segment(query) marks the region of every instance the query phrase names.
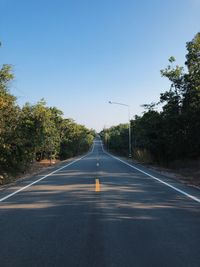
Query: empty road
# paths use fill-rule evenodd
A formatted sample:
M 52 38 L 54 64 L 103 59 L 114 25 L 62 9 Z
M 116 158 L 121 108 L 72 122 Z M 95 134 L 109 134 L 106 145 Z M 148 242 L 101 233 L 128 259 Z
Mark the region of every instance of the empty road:
M 101 142 L 97 140 L 94 144 L 93 149 L 85 156 L 73 162 L 64 163 L 60 166 L 37 176 L 17 182 L 0 190 L 0 267 L 43 267 L 47 266 L 70 267 L 78 266 L 89 267 L 131 267 L 138 266 L 169 267 L 200 266 L 200 193 L 198 189 L 188 187 L 134 164 L 129 165 L 108 154 L 103 150 Z

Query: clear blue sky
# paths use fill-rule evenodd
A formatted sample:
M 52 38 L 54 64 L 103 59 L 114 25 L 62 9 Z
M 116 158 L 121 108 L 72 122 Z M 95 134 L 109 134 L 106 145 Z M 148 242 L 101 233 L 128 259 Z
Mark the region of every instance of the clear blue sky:
M 160 93 L 168 89 L 168 83 L 165 79 L 160 77 L 160 70 L 166 66 L 168 58 L 172 55 L 176 57 L 178 65 L 184 63 L 186 54 L 185 43 L 191 40 L 200 29 L 200 0 L 82 0 L 0 0 L 0 39 L 3 45 L 0 51 L 0 64 L 7 63 L 12 64 L 16 78 L 10 89 L 12 93 L 18 97 L 18 102 L 21 106 L 25 102 L 35 103 L 44 97 L 48 105 L 57 107 L 64 111 L 65 117 L 73 118 L 79 123 L 84 124 L 88 127 L 100 130 L 104 127 L 126 122 L 128 117 L 126 108 L 107 104 L 109 100 L 130 104 L 132 116 L 142 112 L 141 104 L 157 101 Z

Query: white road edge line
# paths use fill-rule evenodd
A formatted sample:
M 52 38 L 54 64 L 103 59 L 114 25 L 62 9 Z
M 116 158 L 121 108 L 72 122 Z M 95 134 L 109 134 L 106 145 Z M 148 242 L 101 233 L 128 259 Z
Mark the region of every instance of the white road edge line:
M 178 187 L 173 186 L 170 184 L 166 182 L 165 182 L 158 178 L 138 168 L 122 160 L 117 157 L 116 157 L 109 153 L 104 150 L 103 146 L 102 144 L 102 149 L 104 153 L 117 160 L 134 169 L 144 174 L 161 183 L 171 188 L 180 193 L 197 202 L 200 203 L 200 199 L 190 194 L 189 194 L 186 192 L 177 188 Z
M 0 202 L 2 202 L 7 199 L 22 191 L 35 184 L 46 178 L 59 171 L 81 160 L 87 156 L 91 153 L 93 152 L 94 147 L 93 145 L 92 151 L 80 158 L 75 160 L 68 164 L 48 174 L 33 182 L 24 187 L 23 187 L 12 193 L 0 199 Z

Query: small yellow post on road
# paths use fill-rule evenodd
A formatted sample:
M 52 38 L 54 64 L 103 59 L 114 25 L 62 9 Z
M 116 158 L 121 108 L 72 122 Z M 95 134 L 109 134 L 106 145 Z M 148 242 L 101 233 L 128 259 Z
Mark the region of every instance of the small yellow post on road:
M 95 190 L 96 192 L 100 192 L 100 184 L 99 179 L 95 179 Z

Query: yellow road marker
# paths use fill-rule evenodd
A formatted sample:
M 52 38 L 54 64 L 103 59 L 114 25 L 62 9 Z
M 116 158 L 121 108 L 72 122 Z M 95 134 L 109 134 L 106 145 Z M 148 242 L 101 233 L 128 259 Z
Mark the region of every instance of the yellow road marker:
M 95 190 L 96 192 L 100 192 L 100 184 L 99 179 L 95 179 Z

